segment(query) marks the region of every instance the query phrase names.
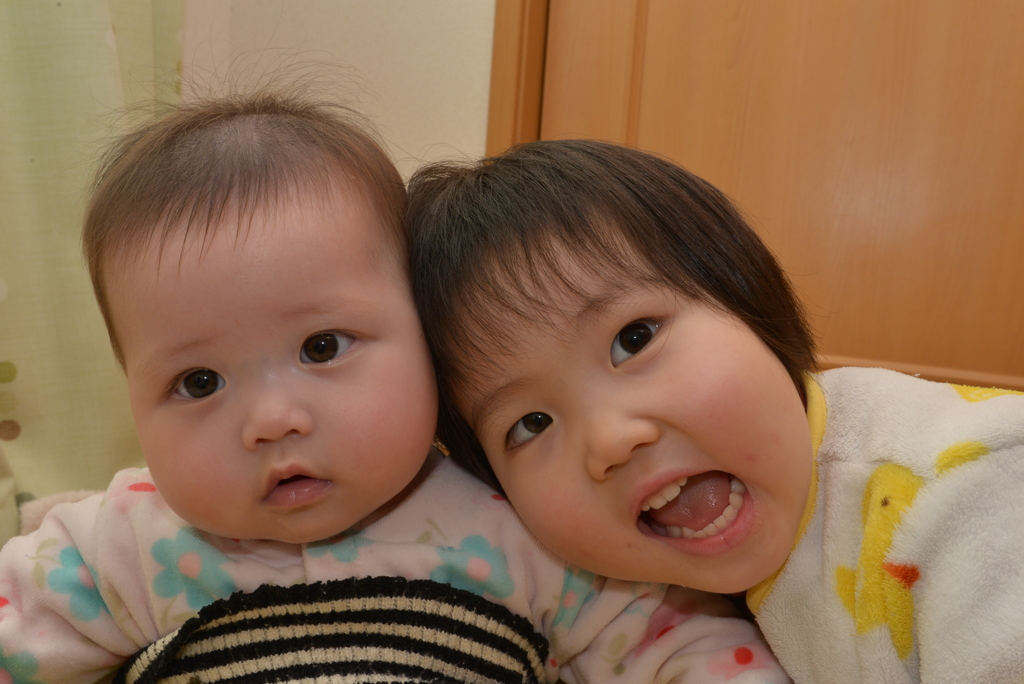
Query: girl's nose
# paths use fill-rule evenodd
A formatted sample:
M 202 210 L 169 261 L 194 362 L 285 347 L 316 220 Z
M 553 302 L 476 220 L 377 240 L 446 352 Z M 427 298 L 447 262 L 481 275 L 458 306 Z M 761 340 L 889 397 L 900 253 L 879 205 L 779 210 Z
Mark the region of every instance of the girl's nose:
M 251 402 L 242 431 L 242 438 L 245 449 L 255 451 L 261 444 L 279 441 L 291 435 L 309 436 L 313 428 L 313 418 L 310 412 L 293 396 L 286 391 L 265 392 Z
M 637 453 L 639 449 L 656 441 L 660 435 L 660 429 L 654 420 L 636 415 L 634 412 L 621 412 L 617 410 L 607 410 L 595 413 L 589 425 L 589 438 L 586 444 L 586 463 L 589 474 L 595 481 L 602 481 L 608 478 L 613 471 L 629 462 Z

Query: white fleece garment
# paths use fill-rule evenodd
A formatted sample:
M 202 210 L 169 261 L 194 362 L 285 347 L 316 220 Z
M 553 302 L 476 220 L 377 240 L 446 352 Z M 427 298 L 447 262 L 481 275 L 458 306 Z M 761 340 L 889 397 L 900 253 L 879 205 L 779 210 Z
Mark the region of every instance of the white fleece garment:
M 808 383 L 808 411 L 817 448 L 815 481 L 797 544 L 780 573 L 748 592 L 748 601 L 773 649 L 797 684 L 1024 683 L 1024 394 L 929 382 L 886 370 L 846 368 L 823 372 Z

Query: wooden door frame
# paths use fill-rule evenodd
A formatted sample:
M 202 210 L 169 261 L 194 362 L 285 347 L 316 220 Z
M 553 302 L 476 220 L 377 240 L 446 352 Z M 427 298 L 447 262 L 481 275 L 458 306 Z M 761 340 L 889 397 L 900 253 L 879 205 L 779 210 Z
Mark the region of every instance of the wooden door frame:
M 540 133 L 540 127 L 549 0 L 496 0 L 486 147 L 487 156 L 498 154 L 515 144 L 537 140 Z

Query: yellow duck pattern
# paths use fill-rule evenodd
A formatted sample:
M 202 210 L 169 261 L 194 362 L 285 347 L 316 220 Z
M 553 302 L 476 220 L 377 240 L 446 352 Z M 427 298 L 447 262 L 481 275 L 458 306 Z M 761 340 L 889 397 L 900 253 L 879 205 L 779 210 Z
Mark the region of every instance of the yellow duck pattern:
M 1024 613 L 1018 609 L 1024 586 L 1024 494 L 1011 483 L 1024 482 L 1024 402 L 1021 393 L 935 383 L 880 369 L 838 368 L 810 377 L 807 386 L 807 411 L 814 452 L 811 487 L 794 546 L 783 568 L 747 592 L 747 600 L 772 648 L 797 684 L 960 684 L 965 681 L 1024 684 Z M 1005 485 L 1004 497 L 988 495 Z
M 886 562 L 895 532 L 905 511 L 911 507 L 918 492 L 925 484 L 925 479 L 904 466 L 893 463 L 885 463 L 874 470 L 866 485 L 862 505 L 863 538 L 856 568 L 841 566 L 836 569 L 836 591 L 843 604 L 854 620 L 859 635 L 885 624 L 889 626 L 893 646 L 901 659 L 905 659 L 913 649 L 913 598 L 911 589 L 920 576 L 918 566 Z M 989 453 L 988 447 L 978 441 L 963 441 L 952 445 L 938 454 L 935 463 L 935 475 L 941 475 L 956 467 L 977 459 Z M 973 403 L 1006 394 L 1020 394 L 1014 391 L 952 385 L 965 401 Z
M 893 534 L 901 519 L 903 512 L 911 506 L 924 480 L 904 466 L 887 463 L 878 467 L 869 478 L 865 491 L 862 508 L 864 531 L 860 554 L 856 570 L 842 565 L 836 569 L 837 592 L 844 605 L 854 619 L 858 633 L 864 633 L 884 623 L 889 625 L 893 644 L 901 658 L 905 658 L 913 647 L 913 602 L 910 590 L 919 575 L 916 567 L 886 563 L 885 559 L 891 546 Z

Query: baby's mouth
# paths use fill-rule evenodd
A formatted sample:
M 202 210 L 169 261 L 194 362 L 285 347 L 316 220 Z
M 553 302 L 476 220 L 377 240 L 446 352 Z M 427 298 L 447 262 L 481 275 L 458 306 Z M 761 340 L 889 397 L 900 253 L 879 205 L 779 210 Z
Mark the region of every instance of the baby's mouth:
M 331 481 L 323 480 L 301 474 L 296 474 L 277 481 L 263 501 L 271 506 L 282 507 L 294 507 L 306 505 L 320 498 L 331 486 Z
M 730 526 L 743 506 L 746 487 L 740 479 L 722 471 L 710 471 L 669 483 L 661 491 L 650 496 L 643 502 L 640 518 L 655 534 L 676 538 L 699 539 L 718 534 Z

